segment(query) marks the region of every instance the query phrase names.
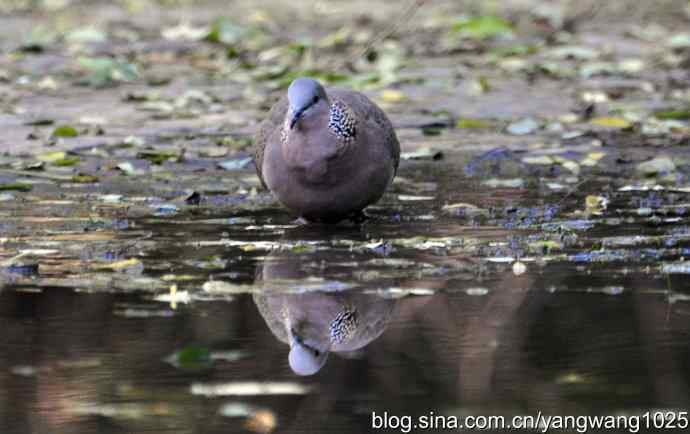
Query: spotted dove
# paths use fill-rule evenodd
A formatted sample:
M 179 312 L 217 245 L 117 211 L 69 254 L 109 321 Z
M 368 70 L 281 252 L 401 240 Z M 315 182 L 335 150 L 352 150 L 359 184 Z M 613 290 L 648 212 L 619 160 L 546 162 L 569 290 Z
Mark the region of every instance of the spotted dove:
M 299 216 L 311 221 L 335 222 L 359 213 L 367 206 L 379 200 L 395 175 L 399 164 L 399 143 L 391 123 L 383 111 L 363 94 L 355 91 L 324 87 L 314 79 L 303 77 L 292 81 L 286 96 L 276 103 L 260 127 L 256 137 L 255 160 L 257 172 L 263 186 L 271 190 L 281 204 Z

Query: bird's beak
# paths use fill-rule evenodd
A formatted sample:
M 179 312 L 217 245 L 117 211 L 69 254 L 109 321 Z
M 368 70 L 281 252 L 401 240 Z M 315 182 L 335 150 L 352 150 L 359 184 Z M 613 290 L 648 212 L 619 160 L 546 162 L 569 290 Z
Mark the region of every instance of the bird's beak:
M 294 112 L 290 121 L 290 129 L 293 129 L 296 124 L 301 117 L 305 110 L 306 109 L 300 109 L 295 112 Z

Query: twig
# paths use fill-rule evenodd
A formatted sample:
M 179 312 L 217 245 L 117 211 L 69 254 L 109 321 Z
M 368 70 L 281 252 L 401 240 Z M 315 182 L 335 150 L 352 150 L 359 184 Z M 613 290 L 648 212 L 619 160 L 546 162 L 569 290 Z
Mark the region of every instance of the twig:
M 369 41 L 365 47 L 361 49 L 352 56 L 349 61 L 350 64 L 354 64 L 355 62 L 369 53 L 373 47 L 381 41 L 387 38 L 396 32 L 400 27 L 408 22 L 414 15 L 417 11 L 427 0 L 413 0 L 398 19 L 394 20 L 383 30 L 377 34 Z
M 47 179 L 57 181 L 71 181 L 73 178 L 70 176 L 49 174 L 47 173 L 9 169 L 0 168 L 0 173 L 5 173 L 14 175 L 30 177 Z

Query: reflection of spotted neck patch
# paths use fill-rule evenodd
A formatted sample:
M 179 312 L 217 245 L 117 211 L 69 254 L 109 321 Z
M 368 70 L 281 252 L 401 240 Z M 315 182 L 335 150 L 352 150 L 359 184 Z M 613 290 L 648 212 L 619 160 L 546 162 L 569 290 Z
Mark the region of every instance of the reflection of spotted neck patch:
M 347 142 L 352 141 L 356 135 L 356 121 L 349 108 L 345 104 L 338 100 L 334 100 L 330 108 L 329 115 L 329 122 L 328 124 L 330 131 L 340 138 Z
M 351 311 L 345 310 L 337 315 L 335 319 L 331 323 L 329 327 L 330 337 L 332 342 L 337 344 L 345 341 L 354 335 L 358 324 L 358 316 L 356 310 Z

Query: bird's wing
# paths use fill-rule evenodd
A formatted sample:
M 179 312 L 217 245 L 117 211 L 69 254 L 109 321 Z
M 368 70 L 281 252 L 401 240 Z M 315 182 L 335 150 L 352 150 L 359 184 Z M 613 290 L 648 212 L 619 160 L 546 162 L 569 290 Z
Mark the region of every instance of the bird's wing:
M 378 128 L 385 145 L 389 150 L 394 161 L 395 172 L 398 169 L 400 156 L 400 145 L 391 122 L 383 110 L 362 93 L 354 91 L 341 89 L 328 89 L 328 93 L 333 95 L 345 102 L 354 113 L 358 121 L 367 123 L 371 127 Z
M 263 160 L 264 152 L 270 141 L 273 137 L 279 137 L 278 133 L 282 127 L 288 106 L 288 102 L 287 97 L 282 97 L 279 101 L 275 103 L 269 112 L 267 118 L 260 124 L 259 129 L 255 137 L 255 161 L 256 171 L 263 187 L 267 188 L 266 184 L 262 175 Z

